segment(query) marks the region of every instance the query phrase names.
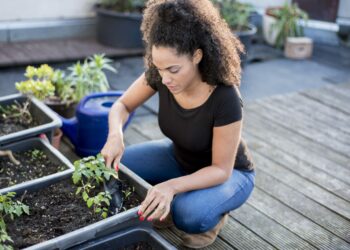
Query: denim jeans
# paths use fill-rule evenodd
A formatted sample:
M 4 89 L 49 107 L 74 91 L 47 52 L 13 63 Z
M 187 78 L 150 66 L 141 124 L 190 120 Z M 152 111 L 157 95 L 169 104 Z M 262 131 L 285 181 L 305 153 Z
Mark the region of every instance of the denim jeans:
M 222 184 L 208 188 L 176 194 L 171 205 L 171 212 L 174 223 L 177 228 L 188 233 L 192 234 L 205 232 L 213 228 L 217 224 L 224 214 L 241 206 L 249 197 L 254 187 L 255 179 L 255 171 L 248 172 L 234 169 L 229 180 Z M 153 185 L 178 177 L 185 175 L 175 157 L 172 142 L 167 138 L 162 140 L 152 141 L 134 145 L 127 147 L 121 160 L 122 163 L 146 181 Z

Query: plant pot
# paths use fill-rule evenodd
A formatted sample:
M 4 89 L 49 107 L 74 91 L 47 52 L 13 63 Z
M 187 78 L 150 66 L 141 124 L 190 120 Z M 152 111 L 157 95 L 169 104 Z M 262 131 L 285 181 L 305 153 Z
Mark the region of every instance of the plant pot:
M 257 31 L 257 27 L 252 24 L 249 24 L 248 28 L 247 26 L 247 30 L 234 32 L 238 37 L 244 46 L 245 50 L 245 53 L 243 53 L 240 55 L 241 61 L 241 65 L 244 66 L 248 63 L 247 57 L 248 59 L 250 51 L 250 50 L 252 42 L 252 38 L 253 38 Z
M 39 178 L 34 179 L 19 183 L 15 185 L 0 189 L 0 193 L 5 193 L 11 191 L 17 192 L 23 190 L 30 189 L 35 186 L 39 188 L 45 186 L 52 182 L 52 180 L 60 179 L 67 175 L 73 173 L 74 167 L 59 151 L 54 148 L 46 141 L 39 138 L 31 138 L 22 141 L 9 144 L 5 146 L 0 147 L 0 150 L 10 150 L 14 153 L 22 151 L 25 151 L 33 149 L 37 149 L 44 152 L 45 155 L 49 158 L 50 162 L 54 163 L 59 166 L 65 166 L 66 170 L 52 174 Z M 23 159 L 17 159 L 21 161 Z
M 313 44 L 312 39 L 305 37 L 288 37 L 286 40 L 284 49 L 284 53 L 285 57 L 292 59 L 306 59 L 311 57 L 313 49 Z
M 102 44 L 113 47 L 117 48 L 132 49 L 143 49 L 142 35 L 140 29 L 141 24 L 142 20 L 142 15 L 139 13 L 122 13 L 97 7 L 96 9 L 97 13 L 97 40 Z
M 78 246 L 89 241 L 103 237 L 115 232 L 140 225 L 150 228 L 153 225 L 149 222 L 145 221 L 141 222 L 138 217 L 137 212 L 139 210 L 139 206 L 138 206 L 117 214 L 102 220 L 57 237 L 26 248 L 27 249 L 65 249 Z M 130 185 L 134 186 L 136 192 L 140 197 L 145 198 L 147 190 L 152 186 L 146 182 L 120 163 L 119 178 L 128 181 Z M 59 179 L 52 179 L 50 183 L 46 183 L 46 186 L 35 186 L 25 189 L 26 188 L 16 189 L 17 197 L 27 190 L 29 193 L 41 190 L 51 184 L 57 183 Z M 64 175 L 64 179 L 71 179 L 71 173 Z
M 175 250 L 176 248 L 169 243 L 160 235 L 152 229 L 148 227 L 137 226 L 121 231 L 116 232 L 109 235 L 92 241 L 81 245 L 73 249 L 80 250 L 100 250 L 127 249 L 154 249 Z M 141 245 L 136 245 L 141 243 Z
M 22 104 L 29 99 L 30 105 L 29 112 L 31 113 L 32 117 L 36 120 L 38 125 L 19 131 L 0 136 L 0 146 L 16 141 L 27 138 L 36 136 L 43 133 L 47 134 L 48 138 L 51 140 L 55 128 L 61 127 L 62 123 L 60 119 L 56 113 L 55 113 L 42 102 L 32 97 L 24 96 L 20 94 L 16 94 L 0 97 L 0 105 L 11 105 L 16 101 L 21 104 Z
M 66 102 L 68 101 L 63 102 L 58 99 L 46 99 L 44 102 L 46 105 L 54 111 L 61 116 L 65 118 L 69 118 L 74 117 L 77 104 L 78 103 L 72 102 Z
M 272 29 L 272 25 L 274 25 L 277 21 L 278 20 L 274 17 L 267 14 L 264 14 L 263 17 L 263 36 L 266 43 L 272 46 L 275 46 L 278 32 L 277 30 Z
M 52 139 L 52 143 L 51 143 L 53 147 L 59 150 L 60 146 L 61 140 L 63 133 L 61 129 L 57 128 L 56 130 L 55 128 L 54 134 Z

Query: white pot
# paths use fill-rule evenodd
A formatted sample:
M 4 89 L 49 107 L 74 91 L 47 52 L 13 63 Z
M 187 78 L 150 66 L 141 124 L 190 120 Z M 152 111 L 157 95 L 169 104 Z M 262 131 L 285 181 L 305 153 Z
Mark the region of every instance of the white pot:
M 277 19 L 271 16 L 264 14 L 263 17 L 263 33 L 264 39 L 269 45 L 274 46 L 275 46 L 277 37 L 277 30 L 273 30 L 271 26 L 275 23 L 276 23 Z

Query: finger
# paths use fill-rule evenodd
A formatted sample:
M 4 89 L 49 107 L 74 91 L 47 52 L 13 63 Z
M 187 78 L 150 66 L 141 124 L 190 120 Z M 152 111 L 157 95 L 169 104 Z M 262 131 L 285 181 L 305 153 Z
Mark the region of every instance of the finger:
M 119 165 L 121 158 L 121 156 L 117 156 L 113 162 L 114 169 L 117 171 L 119 170 Z
M 158 199 L 154 199 L 149 205 L 142 215 L 143 218 L 147 218 L 149 215 L 150 214 L 156 209 L 159 203 L 159 200 Z
M 141 204 L 141 206 L 138 213 L 140 214 L 138 215 L 143 215 L 145 211 L 152 201 L 154 200 L 155 196 L 154 197 L 153 193 L 148 193 L 145 199 Z
M 164 214 L 160 216 L 160 221 L 162 221 L 167 217 L 170 212 L 170 206 L 169 204 L 166 208 L 164 213 L 162 213 Z
M 150 214 L 149 218 L 148 216 L 148 221 L 152 221 L 152 220 L 161 218 L 167 210 L 167 206 L 166 204 L 162 202 L 163 203 L 159 203 L 157 207 L 152 214 Z
M 107 156 L 105 160 L 106 164 L 106 167 L 111 168 L 112 158 Z

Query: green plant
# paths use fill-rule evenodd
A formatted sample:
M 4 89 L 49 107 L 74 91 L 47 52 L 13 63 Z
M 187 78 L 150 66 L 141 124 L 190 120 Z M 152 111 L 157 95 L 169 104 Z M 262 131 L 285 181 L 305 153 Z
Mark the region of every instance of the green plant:
M 300 18 L 306 22 L 308 18 L 308 14 L 304 11 L 300 9 L 296 3 L 292 4 L 288 4 L 287 2 L 282 6 L 284 7 L 277 8 L 270 10 L 269 14 L 277 19 L 276 23 L 272 24 L 271 31 L 276 29 L 277 33 L 276 42 L 276 46 L 280 48 L 283 47 L 285 41 L 287 37 L 298 37 L 304 35 L 304 31 L 303 26 L 297 24 Z
M 228 24 L 232 30 L 237 31 L 241 31 L 246 29 L 249 25 L 249 18 L 251 14 L 254 10 L 254 7 L 250 4 L 246 3 L 242 3 L 236 0 L 212 0 L 215 6 L 216 5 L 217 6 L 222 16 Z
M 4 106 L 0 105 L 0 120 L 8 121 L 10 120 L 19 122 L 21 124 L 27 125 L 33 122 L 33 118 L 29 111 L 30 103 L 29 101 L 26 101 L 21 104 L 16 101 L 15 100 L 14 104 Z
M 16 83 L 16 87 L 21 93 L 33 95 L 38 99 L 43 100 L 49 96 L 54 95 L 55 88 L 52 82 L 52 77 L 54 73 L 52 68 L 46 64 L 36 68 L 32 66 L 28 66 L 24 75 L 28 78 L 26 81 L 18 82 Z
M 146 0 L 101 0 L 100 3 L 100 5 L 104 8 L 110 9 L 121 12 L 128 12 L 139 11 L 139 12 L 144 8 Z
M 118 175 L 117 172 L 110 168 L 106 167 L 104 159 L 100 153 L 96 157 L 92 156 L 83 158 L 83 159 L 74 162 L 75 171 L 72 176 L 73 183 L 78 186 L 76 194 L 81 194 L 88 207 L 93 207 L 94 213 L 101 213 L 102 218 L 106 218 L 108 213 L 108 209 L 110 205 L 111 195 L 107 192 L 101 192 L 97 193 L 98 188 L 100 188 L 103 183 L 107 181 L 112 177 L 118 179 Z M 98 193 L 95 195 L 93 194 Z
M 13 220 L 15 216 L 19 217 L 20 216 L 24 213 L 29 215 L 29 207 L 21 202 L 22 201 L 13 201 L 13 197 L 14 197 L 16 193 L 14 192 L 10 192 L 6 194 L 0 194 L 0 249 L 14 249 L 9 245 L 8 244 L 14 241 L 11 238 L 7 233 L 6 228 L 5 218 L 8 217 L 12 220 Z
M 72 86 L 75 90 L 74 99 L 77 102 L 81 100 L 85 95 L 96 92 L 104 92 L 109 90 L 109 84 L 106 76 L 103 70 L 105 69 L 113 72 L 117 71 L 110 64 L 112 61 L 102 55 L 94 55 L 86 59 L 82 65 L 79 61 L 76 64 L 69 68 L 71 72 L 69 76 L 69 80 Z

